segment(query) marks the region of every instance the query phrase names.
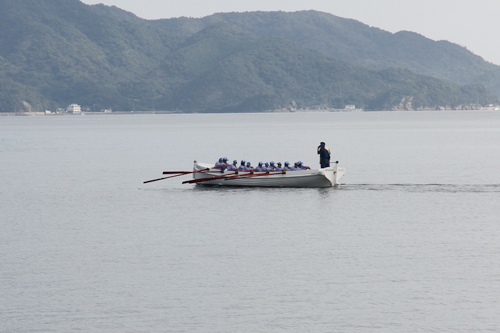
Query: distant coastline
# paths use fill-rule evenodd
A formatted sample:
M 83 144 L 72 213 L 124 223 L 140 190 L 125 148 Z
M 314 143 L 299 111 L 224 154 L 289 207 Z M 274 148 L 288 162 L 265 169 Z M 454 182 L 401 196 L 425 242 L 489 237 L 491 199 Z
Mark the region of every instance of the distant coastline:
M 282 109 L 262 111 L 246 112 L 232 112 L 200 111 L 196 110 L 190 111 L 181 111 L 177 110 L 173 111 L 124 111 L 102 112 L 82 112 L 77 114 L 69 113 L 57 113 L 35 112 L 0 112 L 0 117 L 5 116 L 88 116 L 121 115 L 161 114 L 197 114 L 204 113 L 208 114 L 213 113 L 213 114 L 220 113 L 229 113 L 233 114 L 238 113 L 326 113 L 333 112 L 337 113 L 342 112 L 342 113 L 357 112 L 378 112 L 376 111 L 366 111 L 362 109 L 329 109 L 300 109 L 296 110 Z M 500 111 L 500 105 L 490 105 L 490 106 L 474 108 L 442 108 L 410 110 L 403 109 L 395 110 L 383 110 L 386 111 L 467 111 Z

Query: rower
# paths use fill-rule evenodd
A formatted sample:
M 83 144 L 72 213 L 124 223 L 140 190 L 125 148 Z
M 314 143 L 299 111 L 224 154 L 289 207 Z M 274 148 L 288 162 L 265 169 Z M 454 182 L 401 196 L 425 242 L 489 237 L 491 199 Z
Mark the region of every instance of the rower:
M 291 166 L 290 168 L 290 164 L 287 160 L 284 165 L 284 166 L 283 170 L 288 171 L 294 171 L 294 170 Z
M 276 170 L 276 166 L 274 161 L 271 161 L 270 164 L 269 169 L 270 171 L 274 171 Z
M 304 166 L 302 161 L 299 161 L 298 164 L 300 170 L 305 170 L 312 169 L 308 166 Z
M 255 168 L 255 171 L 261 172 L 266 171 L 268 170 L 263 166 L 263 162 L 259 162 L 258 166 L 259 167 Z
M 236 171 L 238 168 L 237 164 L 237 160 L 235 160 L 234 159 L 233 164 L 228 165 L 228 166 L 226 170 L 231 171 Z
M 229 158 L 225 157 L 223 159 L 223 165 L 221 166 L 221 170 L 223 171 L 227 169 L 229 165 L 228 163 L 228 159 Z
M 215 163 L 214 168 L 218 168 L 222 165 L 224 164 L 223 158 L 221 158 L 223 157 L 219 158 L 218 162 Z
M 270 166 L 268 162 L 265 162 L 265 167 L 266 171 L 270 171 Z
M 245 167 L 246 162 L 245 160 L 241 160 L 241 163 L 239 167 L 238 166 L 238 170 L 243 171 L 247 170 L 246 169 L 246 165 Z
M 275 166 L 274 171 L 283 171 L 282 164 L 281 162 L 278 162 L 276 168 Z
M 254 171 L 254 168 L 252 167 L 250 162 L 247 162 L 245 168 L 246 168 L 245 171 Z

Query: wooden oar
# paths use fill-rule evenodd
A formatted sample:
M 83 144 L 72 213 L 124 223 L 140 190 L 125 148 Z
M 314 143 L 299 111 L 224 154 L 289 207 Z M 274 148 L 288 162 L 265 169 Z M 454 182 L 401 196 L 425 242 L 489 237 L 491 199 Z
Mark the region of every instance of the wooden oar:
M 203 169 L 195 171 L 164 171 L 163 174 L 184 174 L 195 173 L 209 171 L 210 169 L 208 168 L 204 168 L 206 169 Z
M 192 173 L 192 171 L 163 171 L 163 174 L 183 174 Z
M 153 182 L 170 178 L 181 176 L 192 173 L 207 171 L 209 170 L 208 168 L 206 169 L 204 169 L 196 171 L 195 172 L 191 171 L 182 172 L 178 174 L 172 176 L 164 177 L 156 179 L 146 181 L 142 182 L 145 183 L 143 184 Z M 163 174 L 169 174 L 167 173 L 163 172 L 165 173 Z
M 239 174 L 235 172 L 236 173 L 227 174 L 216 176 L 208 177 L 206 178 L 194 179 L 186 181 L 185 181 L 181 184 L 185 184 L 196 183 L 210 180 L 214 180 L 218 179 L 231 177 L 238 176 Z
M 224 178 L 224 180 L 228 180 L 246 178 L 250 178 L 255 177 L 272 175 L 285 174 L 286 172 L 287 171 L 271 172 L 267 171 L 269 172 L 252 173 L 244 174 L 240 176 L 238 175 L 226 177 L 221 177 L 219 178 Z
M 248 173 L 240 175 L 241 174 L 233 174 L 218 176 L 204 178 L 187 181 L 184 181 L 183 184 L 187 184 L 198 183 L 214 180 L 221 179 L 227 180 L 227 179 L 231 180 L 232 179 L 248 178 L 260 176 L 274 175 L 281 174 L 285 174 L 281 171 L 279 172 L 274 172 L 252 173 Z
M 282 171 L 276 172 L 276 171 L 274 172 L 267 172 L 255 174 L 242 175 L 241 177 L 229 177 L 232 178 L 248 178 L 261 176 L 276 175 L 282 174 L 286 174 L 286 171 Z

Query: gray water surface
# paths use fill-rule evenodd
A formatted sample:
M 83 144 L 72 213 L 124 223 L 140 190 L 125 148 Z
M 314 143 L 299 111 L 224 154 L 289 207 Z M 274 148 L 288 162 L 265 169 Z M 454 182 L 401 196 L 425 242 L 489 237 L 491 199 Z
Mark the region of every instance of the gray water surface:
M 329 332 L 500 332 L 500 112 L 375 112 L 371 113 L 221 114 L 38 117 L 0 117 L 0 332 Z M 312 167 L 319 166 L 315 147 L 324 140 L 347 172 L 340 188 L 322 189 L 212 188 L 181 184 L 188 176 L 146 184 L 142 181 L 161 177 L 164 170 L 191 170 L 193 160 L 210 163 L 223 156 L 252 161 L 303 161 Z

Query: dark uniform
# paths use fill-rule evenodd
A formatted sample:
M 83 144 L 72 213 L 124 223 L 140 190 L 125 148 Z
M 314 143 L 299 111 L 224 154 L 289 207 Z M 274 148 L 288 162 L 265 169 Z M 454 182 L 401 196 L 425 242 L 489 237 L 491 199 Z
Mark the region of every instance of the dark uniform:
M 320 147 L 319 148 L 318 153 L 320 156 L 320 162 L 321 168 L 326 168 L 330 166 L 330 154 L 328 150 L 326 148 L 324 143 L 321 143 Z

